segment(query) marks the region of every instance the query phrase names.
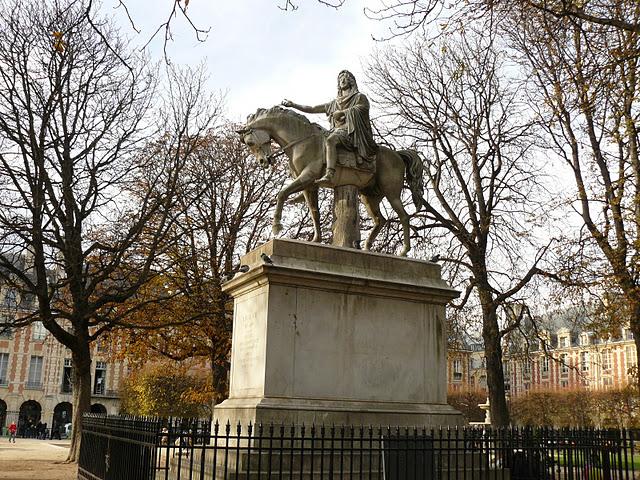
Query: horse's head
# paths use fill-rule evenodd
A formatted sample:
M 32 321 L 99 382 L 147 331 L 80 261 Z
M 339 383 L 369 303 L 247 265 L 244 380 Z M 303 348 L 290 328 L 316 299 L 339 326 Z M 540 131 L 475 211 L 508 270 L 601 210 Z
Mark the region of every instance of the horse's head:
M 248 146 L 251 152 L 257 159 L 261 166 L 265 167 L 271 164 L 271 139 L 269 134 L 265 130 L 250 128 L 244 128 L 236 131 L 240 136 L 242 142 Z

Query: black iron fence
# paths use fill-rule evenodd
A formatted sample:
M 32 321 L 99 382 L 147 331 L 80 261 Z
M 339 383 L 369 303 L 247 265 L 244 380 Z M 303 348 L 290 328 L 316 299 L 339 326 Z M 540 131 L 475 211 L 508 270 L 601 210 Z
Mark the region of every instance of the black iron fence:
M 84 420 L 79 472 L 80 479 L 190 480 L 239 479 L 360 479 L 509 480 L 569 479 L 574 480 L 624 480 L 640 478 L 636 473 L 636 461 L 640 462 L 640 454 L 636 454 L 631 433 L 625 430 L 553 429 L 493 429 L 479 428 L 433 429 L 315 426 L 250 425 L 246 427 L 214 424 L 199 420 L 171 420 L 87 415 Z

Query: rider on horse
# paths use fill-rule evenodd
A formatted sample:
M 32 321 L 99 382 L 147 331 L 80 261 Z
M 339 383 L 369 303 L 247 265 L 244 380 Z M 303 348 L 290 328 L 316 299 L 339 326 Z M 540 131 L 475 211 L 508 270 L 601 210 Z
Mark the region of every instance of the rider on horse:
M 350 151 L 356 151 L 358 158 L 358 163 L 366 162 L 370 163 L 374 162 L 378 148 L 373 139 L 369 114 L 369 102 L 366 96 L 358 91 L 356 80 L 353 74 L 345 69 L 338 74 L 338 94 L 336 99 L 330 102 L 312 107 L 297 104 L 288 100 L 283 100 L 282 105 L 286 107 L 291 107 L 306 113 L 324 113 L 329 117 L 331 129 L 325 141 L 326 149 L 326 173 L 316 183 L 331 182 L 335 173 L 337 158 L 337 147 L 341 146 Z

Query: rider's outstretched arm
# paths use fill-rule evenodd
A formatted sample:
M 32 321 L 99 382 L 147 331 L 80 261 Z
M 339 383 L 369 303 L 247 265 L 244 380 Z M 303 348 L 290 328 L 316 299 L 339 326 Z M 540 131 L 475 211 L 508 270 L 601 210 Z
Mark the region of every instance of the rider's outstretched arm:
M 325 113 L 326 109 L 326 104 L 323 104 L 315 106 L 311 106 L 301 105 L 286 99 L 282 103 L 283 106 L 293 108 L 300 111 L 307 113 Z

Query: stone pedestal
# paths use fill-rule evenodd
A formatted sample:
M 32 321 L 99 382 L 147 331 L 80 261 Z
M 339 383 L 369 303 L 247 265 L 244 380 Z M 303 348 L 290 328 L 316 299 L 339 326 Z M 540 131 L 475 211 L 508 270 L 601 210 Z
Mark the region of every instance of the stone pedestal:
M 250 267 L 248 272 L 237 275 L 222 288 L 234 297 L 234 316 L 231 363 L 230 398 L 215 407 L 214 415 L 219 422 L 310 424 L 392 425 L 411 426 L 464 424 L 461 414 L 447 405 L 445 304 L 458 295 L 440 278 L 440 265 L 422 261 L 292 240 L 275 239 L 244 256 L 241 263 Z M 263 260 L 264 253 L 273 263 Z

